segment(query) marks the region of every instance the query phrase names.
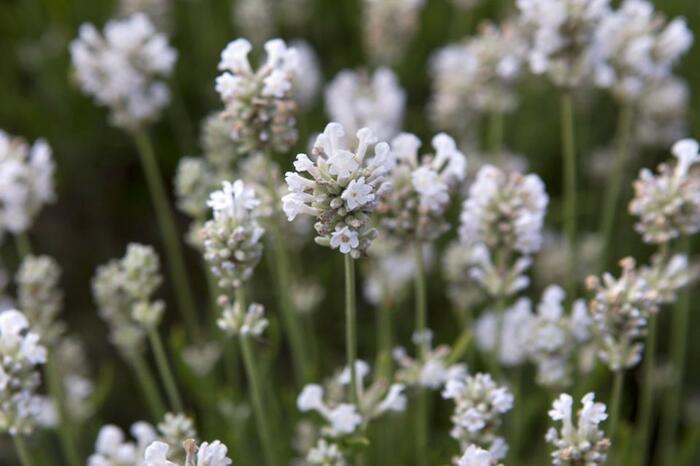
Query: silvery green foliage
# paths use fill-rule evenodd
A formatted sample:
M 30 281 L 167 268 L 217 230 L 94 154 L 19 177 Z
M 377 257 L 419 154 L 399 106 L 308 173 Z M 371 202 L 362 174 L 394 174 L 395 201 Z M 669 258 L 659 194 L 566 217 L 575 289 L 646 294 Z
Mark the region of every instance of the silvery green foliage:
M 524 274 L 531 264 L 531 256 L 541 248 L 543 237 L 542 233 L 544 218 L 549 199 L 545 191 L 544 182 L 535 174 L 523 175 L 517 172 L 505 172 L 493 165 L 486 165 L 480 169 L 464 203 L 460 219 L 459 239 L 465 247 L 472 248 L 473 267 L 470 272 L 471 277 L 479 283 L 489 295 L 500 297 L 511 296 L 529 285 L 529 280 Z
M 65 328 L 64 324 L 56 319 L 63 308 L 63 293 L 60 287 L 61 270 L 56 261 L 47 256 L 26 256 L 21 263 L 16 276 L 18 304 L 33 327 L 41 336 L 43 342 L 50 346 L 58 340 Z
M 55 168 L 50 147 L 43 139 L 39 139 L 30 146 L 24 139 L 12 136 L 0 129 L 0 185 L 2 189 L 0 193 L 0 240 L 5 231 L 14 234 L 20 234 L 26 232 L 31 226 L 43 206 L 55 200 L 53 176 Z
M 253 189 L 239 179 L 232 183 L 225 181 L 222 185 L 222 189 L 212 193 L 207 204 L 213 210 L 213 218 L 205 223 L 202 233 L 204 248 L 204 257 L 222 289 L 229 290 L 240 287 L 249 279 L 262 256 L 263 246 L 261 239 L 265 230 L 258 224 L 257 211 L 260 203 Z
M 625 0 L 619 9 L 604 16 L 596 32 L 596 47 L 602 59 L 597 65 L 596 76 L 597 83 L 603 87 L 609 88 L 614 96 L 621 101 L 633 103 L 654 83 L 672 78 L 672 67 L 690 47 L 693 41 L 693 36 L 687 26 L 684 18 L 676 18 L 668 24 L 662 14 L 656 12 L 652 3 L 645 0 Z
M 343 70 L 337 74 L 325 90 L 325 98 L 326 112 L 332 121 L 340 123 L 348 134 L 355 134 L 362 128 L 367 127 L 381 140 L 387 140 L 397 135 L 400 131 L 404 114 L 406 96 L 394 72 L 387 68 L 380 67 L 370 75 L 365 71 Z
M 390 148 L 386 142 L 378 142 L 370 129 L 364 128 L 357 132 L 358 145 L 353 148 L 348 143 L 343 126 L 337 123 L 329 123 L 317 139 L 312 150 L 312 158 L 305 154 L 298 154 L 294 164 L 296 171 L 286 173 L 285 178 L 290 192 L 282 198 L 284 211 L 291 222 L 300 214 L 316 217 L 317 221 L 314 226 L 317 234 L 316 242 L 357 258 L 363 256 L 377 233 L 370 223 L 370 217 L 380 200 L 392 187 L 386 178 L 391 164 Z
M 12 435 L 28 434 L 32 431 L 40 416 L 44 405 L 42 398 L 37 395 L 41 377 L 38 367 L 46 362 L 47 352 L 44 346 L 39 344 L 40 335 L 34 332 L 25 316 L 20 311 L 12 309 L 0 312 L 0 433 L 8 433 Z
M 159 300 L 152 300 L 152 295 L 162 281 L 159 269 L 159 260 L 154 250 L 148 246 L 132 243 L 128 245 L 126 255 L 121 259 L 111 261 L 97 268 L 92 284 L 93 296 L 98 306 L 98 314 L 109 324 L 112 343 L 126 353 L 140 350 L 144 335 L 144 331 L 156 327 L 160 322 L 165 304 Z
M 416 346 L 424 349 L 417 358 L 411 358 L 404 347 L 396 347 L 392 353 L 398 367 L 395 376 L 396 380 L 408 387 L 417 387 L 438 390 L 450 379 L 466 372 L 466 367 L 462 364 L 450 364 L 448 360 L 452 352 L 448 345 L 441 345 L 432 349 L 432 331 L 426 330 L 422 332 L 413 334 L 413 341 Z
M 472 376 L 460 372 L 448 380 L 442 393 L 443 398 L 454 400 L 455 408 L 452 417 L 453 427 L 450 435 L 459 442 L 462 450 L 466 450 L 471 444 L 489 450 L 492 462 L 496 463 L 507 454 L 508 447 L 503 438 L 496 435 L 502 421 L 502 416 L 513 408 L 514 397 L 505 386 L 498 386 L 488 374 L 480 373 Z
M 81 90 L 93 98 L 97 105 L 109 107 L 111 123 L 119 127 L 133 128 L 157 119 L 163 108 L 170 102 L 170 92 L 165 80 L 173 71 L 177 57 L 177 51 L 169 46 L 167 36 L 157 31 L 149 18 L 143 13 L 135 13 L 127 18 L 108 21 L 102 34 L 91 24 L 83 24 L 80 29 L 79 37 L 70 43 L 71 58 Z
M 229 134 L 239 154 L 246 154 L 269 151 L 287 152 L 297 140 L 296 117 L 297 105 L 294 99 L 294 78 L 299 72 L 297 51 L 293 48 L 288 48 L 284 41 L 280 39 L 268 40 L 265 45 L 266 60 L 257 70 L 253 70 L 248 59 L 252 46 L 246 39 L 237 39 L 227 45 L 222 53 L 219 68 L 223 73 L 216 78 L 216 88 L 226 108 L 220 115 L 228 124 Z
M 660 164 L 655 175 L 648 169 L 642 169 L 638 179 L 634 182 L 635 196 L 629 206 L 630 213 L 639 218 L 634 229 L 643 236 L 644 242 L 659 244 L 664 243 L 684 235 L 691 235 L 700 231 L 700 177 L 694 166 L 700 159 L 700 146 L 696 140 L 684 139 L 674 144 L 672 151 L 677 160 L 675 167 L 668 164 Z
M 552 420 L 562 423 L 559 431 L 553 427 L 549 429 L 546 435 L 545 439 L 557 449 L 551 453 L 553 466 L 576 466 L 580 465 L 595 466 L 604 464 L 607 458 L 607 451 L 610 446 L 610 442 L 599 425 L 607 418 L 606 407 L 603 403 L 595 402 L 593 393 L 586 394 L 581 401 L 582 406 L 577 415 L 577 419 L 574 419 L 572 396 L 564 393 L 552 403 L 552 408 L 548 413 Z
M 307 454 L 306 460 L 311 464 L 325 465 L 330 464 L 344 465 L 347 458 L 343 439 L 353 435 L 363 426 L 389 412 L 401 412 L 405 410 L 406 400 L 404 393 L 405 386 L 400 383 L 389 384 L 384 378 L 378 378 L 370 385 L 366 385 L 365 380 L 369 376 L 370 367 L 366 362 L 358 360 L 355 367 L 357 378 L 358 406 L 347 401 L 351 398 L 350 376 L 349 366 L 338 372 L 323 386 L 316 384 L 307 384 L 297 398 L 297 408 L 302 412 L 315 412 L 323 419 L 323 426 L 320 431 L 321 437 L 316 444 Z
M 515 110 L 517 103 L 517 95 L 515 87 L 521 75 L 527 51 L 525 40 L 518 26 L 511 21 L 505 21 L 501 26 L 485 24 L 476 36 L 443 47 L 433 54 L 430 63 L 430 72 L 432 84 L 432 94 L 430 104 L 430 113 L 433 123 L 439 128 L 455 132 L 461 135 L 465 129 L 462 124 L 470 119 L 464 115 L 478 115 L 492 113 L 509 113 Z
M 529 38 L 529 62 L 531 70 L 536 74 L 546 74 L 556 86 L 567 88 L 575 88 L 593 81 L 596 68 L 601 59 L 600 52 L 595 45 L 595 36 L 602 20 L 611 13 L 609 0 L 516 0 L 519 13 L 518 20 Z
M 182 464 L 185 466 L 190 466 L 195 464 L 198 466 L 228 466 L 233 462 L 227 455 L 229 450 L 224 444 L 217 440 L 210 443 L 204 441 L 201 445 L 197 445 L 193 439 L 188 439 L 181 445 L 174 446 L 171 444 L 160 441 L 154 441 L 145 449 L 143 459 L 143 466 L 178 466 Z M 172 454 L 169 453 L 171 449 L 177 452 L 184 450 L 184 463 L 176 462 L 171 462 Z
M 392 167 L 389 176 L 393 191 L 380 201 L 377 210 L 381 225 L 388 234 L 406 242 L 419 241 L 424 242 L 433 241 L 450 228 L 445 218 L 445 211 L 449 205 L 450 196 L 465 177 L 467 162 L 463 153 L 457 149 L 455 141 L 448 135 L 441 133 L 432 138 L 433 153 L 419 156 L 420 141 L 414 134 L 402 133 L 391 142 Z
M 647 318 L 658 311 L 657 294 L 640 274 L 633 259 L 629 257 L 621 260 L 622 274 L 618 279 L 606 272 L 601 278 L 592 276 L 587 279 L 587 287 L 593 294 L 588 306 L 594 323 L 593 330 L 599 358 L 615 371 L 635 366 L 640 361 L 643 348 L 642 338 L 646 333 Z
M 363 21 L 366 49 L 371 61 L 375 63 L 388 65 L 393 64 L 400 60 L 409 48 L 408 46 L 419 24 L 420 14 L 426 0 L 363 0 Z
M 242 309 L 242 305 L 239 301 L 231 302 L 226 296 L 219 296 L 219 304 L 222 309 L 222 315 L 217 321 L 218 327 L 230 336 L 244 336 L 260 337 L 270 322 L 264 317 L 264 308 L 261 304 L 255 303 L 249 304 L 247 309 Z

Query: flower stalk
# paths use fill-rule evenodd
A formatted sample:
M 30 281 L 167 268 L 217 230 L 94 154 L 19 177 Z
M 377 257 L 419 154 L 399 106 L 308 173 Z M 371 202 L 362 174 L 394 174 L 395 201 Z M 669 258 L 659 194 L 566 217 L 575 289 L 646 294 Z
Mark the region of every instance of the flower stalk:
M 32 460 L 23 438 L 20 434 L 12 436 L 16 452 L 18 457 L 20 461 L 21 466 L 33 466 Z
M 562 152 L 564 160 L 563 166 L 564 194 L 564 210 L 563 214 L 565 235 L 567 244 L 566 275 L 565 279 L 567 296 L 575 296 L 575 269 L 576 259 L 575 255 L 577 224 L 577 190 L 575 129 L 573 97 L 570 91 L 565 91 L 561 97 Z
M 420 335 L 418 346 L 419 353 L 421 360 L 424 360 L 429 350 L 427 340 L 424 336 L 427 329 L 427 313 L 426 290 L 425 267 L 422 244 L 420 241 L 416 241 L 414 247 L 416 267 L 415 276 L 415 300 L 416 310 L 414 335 Z M 416 401 L 416 423 L 415 428 L 417 455 L 417 463 L 422 466 L 427 465 L 428 427 L 428 402 L 426 390 L 419 388 Z
M 357 343 L 356 300 L 355 270 L 354 259 L 348 254 L 344 254 L 345 284 L 345 303 L 346 325 L 346 354 L 347 364 L 350 372 L 351 398 L 353 403 L 360 408 L 356 369 L 357 351 Z
M 177 386 L 176 382 L 168 361 L 162 340 L 156 328 L 149 328 L 148 333 L 149 341 L 155 356 L 156 364 L 168 398 L 171 409 L 175 412 L 182 413 L 184 407 Z
M 144 395 L 153 420 L 161 419 L 166 412 L 164 404 L 154 379 L 144 360 L 142 355 L 135 352 L 127 356 L 127 361 L 132 368 Z

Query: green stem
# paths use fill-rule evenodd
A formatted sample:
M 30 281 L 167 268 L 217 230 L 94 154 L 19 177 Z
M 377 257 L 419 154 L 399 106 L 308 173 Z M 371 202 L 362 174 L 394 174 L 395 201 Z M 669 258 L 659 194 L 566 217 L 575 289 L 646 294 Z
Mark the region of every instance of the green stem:
M 75 439 L 73 435 L 75 426 L 73 426 L 67 412 L 61 378 L 57 370 L 53 357 L 50 354 L 45 366 L 45 375 L 50 397 L 53 399 L 58 411 L 59 421 L 57 428 L 62 450 L 66 461 L 71 466 L 81 466 L 80 457 L 77 450 Z
M 21 435 L 17 434 L 12 436 L 16 452 L 18 457 L 20 461 L 21 466 L 32 466 L 32 462 L 31 457 L 27 448 Z
M 267 464 L 272 465 L 276 464 L 275 459 L 273 440 L 269 426 L 262 395 L 262 389 L 249 338 L 243 334 L 240 339 L 245 368 L 249 383 L 258 432 L 260 438 Z
M 650 436 L 651 426 L 653 414 L 653 401 L 654 373 L 656 342 L 657 314 L 652 314 L 649 318 L 649 323 L 645 352 L 643 371 L 643 378 L 642 393 L 639 402 L 639 410 L 640 414 L 639 419 L 639 448 L 647 449 Z M 642 465 L 647 463 L 647 455 L 643 452 L 642 457 Z
M 148 331 L 149 340 L 155 357 L 157 367 L 162 381 L 164 385 L 171 409 L 178 413 L 184 412 L 183 405 L 172 371 L 170 367 L 162 341 L 157 329 L 153 328 Z
M 165 405 L 158 390 L 157 385 L 144 359 L 142 354 L 134 352 L 125 355 L 128 363 L 130 364 L 136 375 L 154 420 L 158 421 L 162 419 L 165 413 Z
M 504 128 L 504 116 L 501 112 L 495 111 L 490 113 L 488 125 L 488 147 L 492 157 L 502 160 L 502 151 Z
M 378 374 L 385 377 L 389 377 L 392 369 L 392 358 L 391 356 L 393 343 L 392 320 L 392 307 L 391 300 L 387 298 L 382 300 L 382 303 L 376 311 L 377 323 L 377 361 L 375 365 Z
M 563 217 L 567 248 L 566 275 L 565 279 L 567 296 L 571 297 L 575 296 L 576 280 L 575 272 L 576 266 L 575 248 L 576 244 L 577 220 L 577 192 L 575 128 L 573 99 L 569 90 L 562 94 L 561 99 L 562 151 L 564 160 L 563 167 L 564 191 L 564 208 Z
M 31 242 L 26 232 L 22 232 L 24 233 L 19 233 L 14 236 L 15 245 L 19 259 L 21 260 L 28 256 L 32 254 L 32 249 Z
M 184 257 L 176 227 L 173 214 L 151 142 L 147 132 L 142 129 L 137 129 L 132 132 L 140 157 L 143 169 L 147 182 L 160 231 L 167 255 L 174 291 L 177 297 L 179 308 L 189 331 L 199 335 L 199 328 L 196 315 L 196 307 L 191 288 L 187 278 Z
M 617 427 L 619 420 L 621 409 L 623 385 L 624 385 L 624 371 L 620 369 L 614 372 L 614 378 L 610 403 L 609 401 L 610 411 L 610 416 L 608 437 L 614 440 L 617 438 Z
M 345 304 L 346 326 L 346 357 L 348 366 L 350 371 L 351 393 L 352 402 L 361 410 L 358 391 L 356 370 L 357 348 L 356 295 L 354 259 L 348 254 L 344 254 L 345 276 Z
M 663 464 L 675 464 L 675 448 L 680 406 L 686 361 L 690 302 L 690 289 L 685 289 L 673 312 L 670 338 L 671 344 L 671 355 L 676 376 L 675 381 L 670 388 L 670 392 L 667 397 L 662 419 L 661 432 L 661 452 L 664 459 Z M 683 241 L 682 249 L 684 253 L 690 254 L 690 239 L 686 237 Z
M 429 351 L 429 343 L 425 337 L 425 333 L 427 329 L 427 308 L 426 287 L 425 268 L 422 244 L 419 240 L 414 243 L 414 251 L 416 268 L 415 275 L 415 331 L 414 335 L 419 336 L 420 340 L 418 346 L 420 360 L 425 361 Z M 423 466 L 428 464 L 427 454 L 428 438 L 428 403 L 426 390 L 419 386 L 416 401 L 416 425 L 415 425 L 417 464 Z
M 633 109 L 628 105 L 621 109 L 619 116 L 617 130 L 617 149 L 614 164 L 608 181 L 601 213 L 601 223 L 600 230 L 602 234 L 603 243 L 601 267 L 605 269 L 609 263 L 610 259 L 612 244 L 612 234 L 615 223 L 623 179 L 625 178 L 625 170 L 628 158 L 630 138 L 632 132 L 633 114 Z

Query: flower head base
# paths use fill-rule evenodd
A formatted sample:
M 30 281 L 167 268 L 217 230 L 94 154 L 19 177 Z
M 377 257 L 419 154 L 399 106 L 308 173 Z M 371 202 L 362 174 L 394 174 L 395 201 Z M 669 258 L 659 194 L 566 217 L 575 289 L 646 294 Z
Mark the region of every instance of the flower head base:
M 260 304 L 252 302 L 244 312 L 240 302 L 231 303 L 229 299 L 222 295 L 219 299 L 219 304 L 223 308 L 222 317 L 217 320 L 218 327 L 230 336 L 247 336 L 260 337 L 269 324 L 268 320 L 264 316 L 264 307 Z
M 386 179 L 390 164 L 390 150 L 388 144 L 382 142 L 378 143 L 369 129 L 365 128 L 357 132 L 358 144 L 354 150 L 347 146 L 343 127 L 337 123 L 329 123 L 324 131 L 317 139 L 313 149 L 314 162 L 305 154 L 299 154 L 294 165 L 297 172 L 287 172 L 285 176 L 290 193 L 283 197 L 283 208 L 290 221 L 300 214 L 310 215 L 317 218 L 315 229 L 317 233 L 316 242 L 357 258 L 365 254 L 377 232 L 370 226 L 370 215 L 375 209 L 382 196 L 390 190 L 391 185 Z M 373 156 L 367 153 L 373 147 Z M 306 173 L 309 177 L 303 176 L 299 173 Z
M 443 398 L 453 400 L 456 405 L 452 418 L 453 426 L 451 433 L 452 437 L 459 441 L 461 448 L 465 451 L 471 444 L 489 449 L 493 462 L 505 457 L 508 448 L 503 439 L 495 435 L 497 430 L 501 423 L 501 416 L 512 408 L 514 399 L 506 387 L 498 386 L 488 374 L 479 373 L 473 376 L 462 374 L 448 380 L 442 393 Z
M 547 74 L 554 84 L 561 87 L 572 88 L 592 81 L 595 69 L 600 57 L 594 41 L 596 32 L 602 19 L 610 14 L 609 0 L 517 0 L 517 6 L 520 12 L 519 21 L 530 36 L 530 48 L 529 61 L 531 70 L 537 74 Z
M 51 148 L 43 139 L 39 139 L 31 146 L 21 138 L 14 138 L 0 129 L 0 187 L 0 239 L 5 230 L 15 235 L 26 232 L 31 226 L 44 204 L 53 202 L 55 198 L 53 178 L 54 170 Z
M 39 344 L 40 335 L 33 332 L 26 317 L 20 311 L 14 310 L 0 311 L 0 433 L 7 433 L 14 435 L 31 433 L 42 410 L 43 400 L 36 393 L 40 383 L 40 374 L 37 367 L 46 362 L 47 353 L 45 347 Z
M 167 85 L 162 79 L 170 75 L 176 62 L 177 52 L 169 46 L 166 35 L 158 32 L 146 15 L 142 13 L 137 13 L 127 18 L 108 22 L 102 35 L 92 24 L 83 24 L 80 29 L 79 37 L 70 44 L 71 57 L 82 91 L 93 97 L 97 104 L 108 107 L 111 113 L 110 120 L 116 126 L 127 128 L 134 128 L 151 121 L 156 120 L 163 108 L 169 103 L 170 95 Z
M 397 76 L 388 68 L 378 68 L 371 77 L 363 72 L 344 70 L 339 73 L 328 86 L 325 92 L 326 110 L 331 120 L 339 122 L 348 134 L 354 134 L 362 128 L 368 127 L 380 140 L 387 140 L 395 136 L 399 133 L 404 114 L 405 100 L 405 92 L 400 86 Z
M 298 58 L 295 48 L 288 48 L 283 40 L 279 39 L 270 40 L 265 44 L 266 60 L 257 70 L 253 70 L 248 60 L 248 55 L 252 48 L 251 44 L 245 39 L 237 39 L 227 45 L 222 53 L 219 68 L 223 73 L 216 79 L 216 89 L 225 105 L 222 117 L 228 124 L 230 136 L 240 154 L 262 152 L 271 150 L 285 152 L 296 142 L 295 114 L 297 109 L 293 96 L 295 76 L 298 72 Z
M 635 195 L 629 206 L 630 213 L 640 218 L 634 228 L 642 235 L 645 242 L 658 244 L 665 243 L 682 235 L 690 235 L 700 231 L 700 176 L 694 166 L 700 159 L 700 146 L 696 140 L 684 139 L 674 145 L 672 151 L 677 160 L 675 166 L 661 164 L 656 175 L 647 169 L 643 169 L 634 185 Z
M 432 142 L 434 154 L 424 156 L 419 160 L 418 152 L 420 145 L 418 138 L 412 134 L 404 133 L 392 140 L 392 154 L 394 165 L 390 177 L 393 191 L 380 202 L 377 210 L 381 217 L 381 224 L 389 233 L 401 239 L 427 241 L 434 240 L 449 228 L 444 218 L 444 213 L 449 204 L 450 193 L 465 177 L 467 164 L 465 156 L 457 149 L 456 144 L 451 137 L 443 133 L 436 135 Z
M 64 324 L 57 320 L 58 315 L 61 311 L 63 306 L 63 294 L 59 285 L 61 270 L 56 261 L 47 256 L 28 256 L 23 259 L 15 279 L 18 285 L 18 304 L 33 327 L 42 336 L 42 341 L 50 345 L 55 342 L 64 330 Z
M 205 251 L 204 257 L 211 267 L 212 273 L 218 278 L 220 287 L 224 289 L 234 289 L 239 287 L 252 276 L 253 271 L 262 257 L 263 246 L 261 240 L 265 230 L 257 222 L 257 210 L 259 202 L 254 190 L 246 185 L 239 179 L 233 183 L 224 182 L 221 190 L 211 193 L 208 203 L 213 212 L 213 219 L 206 222 L 201 232 Z
M 610 445 L 610 441 L 604 436 L 604 432 L 599 428 L 599 424 L 607 418 L 606 408 L 604 404 L 594 401 L 594 393 L 588 393 L 581 400 L 582 406 L 578 413 L 577 423 L 575 425 L 572 411 L 573 405 L 573 398 L 567 394 L 563 394 L 553 402 L 552 408 L 549 412 L 550 419 L 563 423 L 559 431 L 554 428 L 550 428 L 546 436 L 547 442 L 553 445 L 556 449 L 552 454 L 553 465 L 570 466 L 583 465 L 597 466 L 603 464 L 607 457 L 606 452 Z
M 381 64 L 391 64 L 402 58 L 403 54 L 408 50 L 407 46 L 418 25 L 419 14 L 426 0 L 403 0 L 393 1 L 363 0 L 364 27 L 367 50 L 373 62 Z
M 667 24 L 663 16 L 655 12 L 653 4 L 645 0 L 625 0 L 619 9 L 604 16 L 596 32 L 596 46 L 603 59 L 598 65 L 596 72 L 596 78 L 599 85 L 610 88 L 615 97 L 623 101 L 635 101 L 654 83 L 670 79 L 673 66 L 691 46 L 693 37 L 683 18 L 678 18 Z

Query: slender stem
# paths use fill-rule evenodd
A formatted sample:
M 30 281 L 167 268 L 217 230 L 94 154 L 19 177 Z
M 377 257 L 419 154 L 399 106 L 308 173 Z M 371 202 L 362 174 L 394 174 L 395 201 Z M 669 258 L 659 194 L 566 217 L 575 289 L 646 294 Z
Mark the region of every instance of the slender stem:
M 282 316 L 286 334 L 288 335 L 297 383 L 307 383 L 315 377 L 310 356 L 297 311 L 293 302 L 291 293 L 292 285 L 291 280 L 290 263 L 287 249 L 275 215 L 272 219 L 269 230 L 272 243 L 275 262 L 274 272 L 279 290 L 278 294 L 279 304 L 282 311 Z M 275 180 L 273 176 L 273 168 L 268 167 L 268 189 L 273 199 L 273 204 L 277 206 L 281 205 Z M 268 161 L 271 158 L 268 153 Z
M 652 314 L 649 318 L 649 323 L 644 360 L 642 393 L 639 402 L 639 448 L 647 449 L 650 436 L 651 426 L 653 414 L 653 401 L 654 373 L 656 340 L 657 314 Z M 646 454 L 642 454 L 642 466 L 648 459 Z
M 276 464 L 273 439 L 268 422 L 268 417 L 265 411 L 265 405 L 263 401 L 261 384 L 249 338 L 243 334 L 240 339 L 245 368 L 249 383 L 258 432 L 263 448 L 263 452 L 268 465 Z
M 388 377 L 391 373 L 392 363 L 391 353 L 393 344 L 392 318 L 392 306 L 390 298 L 384 298 L 380 306 L 376 311 L 377 321 L 377 361 L 376 365 L 378 373 L 382 376 Z
M 360 406 L 355 363 L 357 358 L 356 299 L 355 272 L 354 259 L 348 254 L 344 254 L 345 276 L 345 303 L 346 325 L 346 357 L 348 366 L 350 371 L 351 387 L 351 397 L 354 404 L 361 410 Z
M 501 112 L 495 111 L 489 114 L 488 131 L 488 147 L 492 157 L 502 160 L 502 151 L 504 128 L 504 116 Z
M 196 315 L 196 307 L 191 288 L 187 278 L 184 257 L 173 214 L 151 142 L 147 132 L 142 129 L 137 129 L 132 132 L 140 157 L 144 173 L 146 177 L 152 201 L 163 242 L 166 250 L 174 290 L 182 316 L 190 332 L 199 333 L 199 328 Z
M 21 260 L 28 256 L 32 254 L 32 249 L 31 242 L 26 232 L 22 232 L 14 235 L 15 245 L 19 259 Z
M 623 370 L 618 370 L 614 372 L 614 378 L 610 403 L 609 401 L 610 409 L 610 418 L 608 435 L 613 441 L 616 437 L 621 408 L 623 387 L 624 383 L 624 376 L 625 374 Z
M 670 388 L 670 392 L 667 397 L 662 419 L 661 432 L 661 452 L 664 460 L 661 464 L 675 464 L 675 440 L 677 431 L 680 405 L 686 361 L 688 329 L 690 305 L 690 289 L 685 289 L 673 312 L 670 338 L 671 344 L 671 354 L 676 377 L 675 382 Z M 686 254 L 690 253 L 689 237 L 684 237 L 682 249 Z
M 563 167 L 564 191 L 564 210 L 563 214 L 565 235 L 567 244 L 567 262 L 565 282 L 566 284 L 567 296 L 571 297 L 575 296 L 576 278 L 575 274 L 576 260 L 575 254 L 577 223 L 577 191 L 575 130 L 573 100 L 570 90 L 562 93 L 561 100 L 562 150 L 564 160 Z
M 62 450 L 66 461 L 71 466 L 81 466 L 80 456 L 79 456 L 73 434 L 75 430 L 67 413 L 63 388 L 61 378 L 57 370 L 54 358 L 50 354 L 45 366 L 45 375 L 50 396 L 56 405 L 59 417 L 58 427 L 57 428 Z
M 164 385 L 171 409 L 178 413 L 183 413 L 183 404 L 169 363 L 166 354 L 162 341 L 157 329 L 151 328 L 148 332 L 149 339 L 155 358 L 157 367 L 162 381 Z
M 630 138 L 632 132 L 633 114 L 633 109 L 628 105 L 621 109 L 619 116 L 617 130 L 617 146 L 616 155 L 612 171 L 608 181 L 601 213 L 601 224 L 600 229 L 603 241 L 602 258 L 600 266 L 605 269 L 610 259 L 612 244 L 612 232 L 616 222 L 615 222 L 623 180 L 625 176 L 625 170 L 628 158 Z
M 24 441 L 21 435 L 17 434 L 12 436 L 16 452 L 18 457 L 20 461 L 21 466 L 32 466 L 32 462 L 31 457 Z
M 131 366 L 136 374 L 137 378 L 147 402 L 149 409 L 154 420 L 161 420 L 165 413 L 165 405 L 158 390 L 157 385 L 154 380 L 150 370 L 147 366 L 142 354 L 134 352 L 126 354 L 127 361 Z
M 429 345 L 425 333 L 427 329 L 427 306 L 425 268 L 422 244 L 419 240 L 414 243 L 414 252 L 416 269 L 415 274 L 415 331 L 414 335 L 419 337 L 418 347 L 420 359 L 424 361 L 427 356 L 429 349 Z M 427 465 L 428 427 L 428 402 L 426 390 L 419 386 L 416 401 L 416 409 L 415 426 L 416 444 L 417 464 L 423 466 Z

